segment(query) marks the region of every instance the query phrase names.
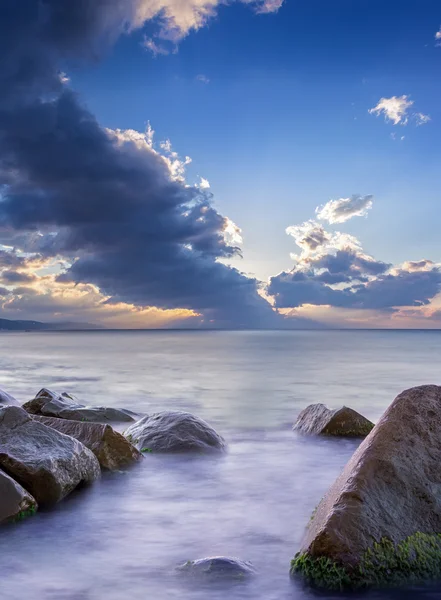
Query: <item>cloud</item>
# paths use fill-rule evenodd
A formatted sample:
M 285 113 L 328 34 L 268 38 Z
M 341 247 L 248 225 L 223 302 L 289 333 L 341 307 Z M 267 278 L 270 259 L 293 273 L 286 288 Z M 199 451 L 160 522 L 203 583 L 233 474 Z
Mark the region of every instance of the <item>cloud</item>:
M 197 31 L 207 25 L 210 20 L 216 16 L 218 7 L 226 4 L 225 0 L 136 0 L 136 9 L 132 15 L 131 22 L 133 27 L 139 27 L 143 22 L 155 20 L 158 26 L 153 36 L 144 38 L 144 47 L 152 51 L 155 55 L 175 52 L 178 43 L 192 31 Z M 232 0 L 241 3 L 248 4 L 258 13 L 262 14 L 275 13 L 282 7 L 284 0 Z
M 211 194 L 206 187 L 188 184 L 185 179 L 185 167 L 191 162 L 188 157 L 181 159 L 167 140 L 156 147 L 151 126 L 144 132 L 104 129 L 81 103 L 72 89 L 60 81 L 60 63 L 68 67 L 71 60 L 93 56 L 120 34 L 139 26 L 155 16 L 179 37 L 203 25 L 213 12 L 218 2 L 152 2 L 108 0 L 60 3 L 56 0 L 46 0 L 44 6 L 31 0 L 4 0 L 0 7 L 0 182 L 2 192 L 0 207 L 0 243 L 14 248 L 15 256 L 26 255 L 28 260 L 58 261 L 59 270 L 52 284 L 63 289 L 70 286 L 94 286 L 108 306 L 131 306 L 134 310 L 191 311 L 202 323 L 228 327 L 273 327 L 283 320 L 260 295 L 260 282 L 221 262 L 239 253 L 240 229 L 214 208 Z M 18 266 L 3 272 L 3 278 L 17 279 L 26 271 Z M 38 298 L 50 305 L 46 290 L 36 295 L 25 294 L 28 303 Z M 11 310 L 20 300 L 9 298 L 7 306 Z M 263 2 L 254 2 L 255 7 L 263 6 Z
M 441 26 L 440 29 L 436 32 L 435 36 L 436 44 L 437 46 L 441 45 Z
M 337 200 L 332 200 L 323 206 L 316 208 L 316 214 L 318 219 L 327 221 L 328 223 L 332 224 L 345 222 L 355 216 L 367 216 L 367 211 L 371 209 L 373 204 L 372 195 L 363 196 L 359 195 L 354 195 L 349 198 L 341 198 Z
M 430 116 L 426 115 L 425 115 L 422 113 L 415 113 L 414 117 L 416 121 L 416 125 L 419 126 L 426 124 L 431 120 Z
M 406 94 L 400 97 L 394 96 L 390 98 L 381 98 L 377 105 L 369 110 L 369 114 L 375 114 L 379 116 L 383 113 L 386 121 L 392 121 L 395 125 L 399 124 L 406 125 L 408 122 L 408 118 L 407 114 L 409 109 L 414 103 Z
M 422 125 L 427 123 L 431 120 L 429 116 L 419 112 L 409 114 L 409 109 L 414 105 L 414 101 L 410 99 L 406 94 L 400 97 L 394 96 L 390 98 L 381 98 L 377 105 L 373 108 L 369 109 L 368 113 L 378 116 L 384 114 L 386 121 L 390 121 L 395 125 L 406 125 L 409 123 L 409 119 L 412 118 L 416 121 L 416 125 Z
M 202 74 L 198 75 L 196 78 L 197 82 L 198 81 L 205 84 L 209 84 L 210 83 L 210 79 L 206 76 Z
M 429 260 L 409 261 L 397 266 L 376 259 L 363 251 L 360 241 L 353 236 L 339 232 L 328 232 L 317 222 L 312 220 L 297 226 L 288 227 L 287 233 L 293 237 L 301 250 L 300 255 L 292 255 L 295 262 L 292 270 L 283 272 L 270 279 L 267 291 L 274 299 L 275 306 L 282 311 L 323 306 L 335 309 L 345 309 L 353 311 L 378 311 L 382 313 L 393 314 L 402 307 L 423 307 L 428 305 L 441 290 L 441 266 Z M 347 208 L 351 216 L 358 214 L 369 206 L 370 196 L 352 198 L 363 198 L 365 202 L 344 199 L 342 206 L 338 201 L 331 201 L 319 210 L 319 214 L 325 209 L 324 217 L 331 222 L 341 222 L 339 209 L 342 208 L 343 221 L 347 220 Z

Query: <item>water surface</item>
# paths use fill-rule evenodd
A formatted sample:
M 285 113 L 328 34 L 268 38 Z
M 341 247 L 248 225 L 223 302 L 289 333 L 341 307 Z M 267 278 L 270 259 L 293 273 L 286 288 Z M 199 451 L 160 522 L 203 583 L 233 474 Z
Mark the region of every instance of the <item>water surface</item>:
M 140 466 L 124 473 L 108 475 L 92 487 L 73 495 L 53 509 L 16 526 L 3 528 L 0 534 L 1 600 L 145 600 L 301 600 L 341 598 L 340 594 L 316 593 L 288 579 L 289 564 L 298 547 L 312 511 L 356 448 L 358 442 L 300 437 L 290 429 L 299 411 L 309 403 L 322 402 L 332 406 L 349 405 L 375 421 L 399 392 L 416 384 L 441 383 L 441 332 L 301 331 L 297 332 L 146 332 L 0 333 L 0 385 L 24 403 L 42 387 L 71 392 L 87 403 L 124 407 L 145 413 L 166 409 L 186 409 L 208 420 L 227 440 L 229 447 L 226 455 L 205 457 L 148 455 Z M 255 579 L 245 583 L 216 586 L 190 585 L 174 574 L 175 564 L 210 555 L 236 556 L 252 562 L 259 572 Z M 353 598 L 408 600 L 440 598 L 441 586 L 396 592 L 375 592 Z

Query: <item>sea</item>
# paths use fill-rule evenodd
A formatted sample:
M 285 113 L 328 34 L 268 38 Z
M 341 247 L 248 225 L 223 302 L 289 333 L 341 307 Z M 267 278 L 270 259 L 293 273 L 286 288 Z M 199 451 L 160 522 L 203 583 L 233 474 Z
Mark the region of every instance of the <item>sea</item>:
M 289 577 L 290 561 L 298 550 L 311 513 L 359 444 L 356 440 L 307 438 L 292 431 L 292 425 L 300 411 L 309 404 L 321 402 L 331 407 L 350 406 L 376 422 L 398 393 L 407 388 L 422 384 L 441 384 L 441 332 L 437 331 L 117 331 L 0 333 L 0 386 L 24 403 L 43 387 L 73 394 L 86 404 L 122 407 L 146 414 L 164 410 L 185 410 L 204 418 L 226 439 L 229 448 L 225 454 L 202 456 L 148 454 L 141 464 L 125 472 L 105 474 L 99 482 L 73 494 L 58 505 L 16 525 L 3 527 L 0 532 L 0 600 L 303 600 L 344 598 L 342 594 L 316 591 Z M 209 556 L 229 556 L 252 562 L 257 572 L 254 578 L 237 582 L 213 582 L 183 579 L 174 568 L 183 562 Z M 441 585 L 394 591 L 378 591 L 346 596 L 355 599 L 428 600 L 441 598 Z

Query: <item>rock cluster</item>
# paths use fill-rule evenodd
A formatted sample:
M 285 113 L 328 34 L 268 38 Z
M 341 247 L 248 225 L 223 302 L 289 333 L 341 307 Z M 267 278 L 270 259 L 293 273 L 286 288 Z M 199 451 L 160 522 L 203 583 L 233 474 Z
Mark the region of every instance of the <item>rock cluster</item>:
M 225 448 L 225 441 L 204 421 L 188 413 L 174 412 L 164 412 L 145 417 L 132 425 L 123 435 L 114 430 L 107 422 L 132 422 L 137 414 L 125 409 L 85 406 L 65 391 L 62 395 L 44 388 L 33 399 L 20 407 L 18 402 L 6 392 L 0 390 L 0 523 L 15 521 L 34 514 L 40 506 L 48 506 L 56 504 L 81 485 L 91 483 L 100 477 L 101 469 L 116 471 L 128 467 L 142 459 L 141 451 L 178 452 L 195 450 L 202 451 Z
M 441 386 L 429 385 L 406 390 L 397 397 L 369 435 L 360 445 L 338 478 L 318 506 L 309 523 L 302 546 L 292 563 L 291 573 L 301 575 L 312 585 L 328 589 L 340 589 L 366 587 L 400 586 L 441 578 Z
M 100 476 L 99 462 L 90 450 L 73 438 L 58 432 L 34 420 L 21 407 L 5 407 L 0 409 L 0 468 L 13 478 L 31 494 L 38 504 L 49 505 L 60 501 L 82 483 L 92 482 Z

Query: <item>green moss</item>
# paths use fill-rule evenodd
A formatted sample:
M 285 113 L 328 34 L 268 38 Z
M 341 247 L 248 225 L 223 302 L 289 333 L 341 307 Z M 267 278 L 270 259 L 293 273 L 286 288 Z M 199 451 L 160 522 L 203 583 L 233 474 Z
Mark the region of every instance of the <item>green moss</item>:
M 332 590 L 341 590 L 350 588 L 371 587 L 398 587 L 404 584 L 425 582 L 436 579 L 441 578 L 441 534 L 426 534 L 418 532 L 397 545 L 389 539 L 384 538 L 366 551 L 357 566 L 351 567 L 346 567 L 326 557 L 313 557 L 305 553 L 298 553 L 291 564 L 291 575 L 300 574 L 309 583 L 315 586 Z
M 29 510 L 22 511 L 10 519 L 9 518 L 9 522 L 18 522 L 23 520 L 34 515 L 37 511 L 37 507 L 33 506 L 28 509 Z
M 154 451 L 150 448 L 142 448 L 141 451 L 143 453 L 151 453 Z

